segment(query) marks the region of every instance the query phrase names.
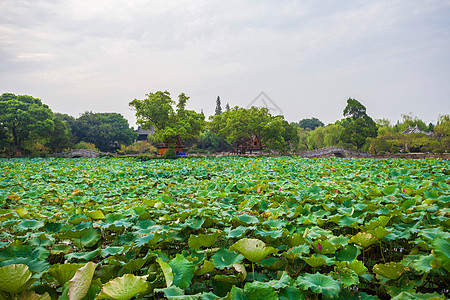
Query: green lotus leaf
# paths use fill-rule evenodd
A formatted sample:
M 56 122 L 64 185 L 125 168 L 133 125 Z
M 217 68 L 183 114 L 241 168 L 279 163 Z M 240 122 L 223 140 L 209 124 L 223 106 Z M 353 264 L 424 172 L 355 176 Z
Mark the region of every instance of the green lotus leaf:
M 62 227 L 62 224 L 58 223 L 49 222 L 48 224 L 47 222 L 43 228 L 45 230 L 52 233 L 56 233 L 60 231 Z
M 96 248 L 98 249 L 88 252 L 82 252 L 70 253 L 64 256 L 68 261 L 70 261 L 74 259 L 84 261 L 89 261 L 96 257 L 100 255 L 101 251 L 101 248 Z
M 105 216 L 101 210 L 98 209 L 94 211 L 89 211 L 85 213 L 92 219 L 96 220 L 101 219 L 105 219 Z
M 179 287 L 184 290 L 189 286 L 194 275 L 195 267 L 193 263 L 185 258 L 181 254 L 177 254 L 175 258 L 171 260 L 168 264 L 171 267 L 173 275 L 173 284 Z
M 193 249 L 197 249 L 201 247 L 209 248 L 213 246 L 217 239 L 221 234 L 222 233 L 217 232 L 213 232 L 215 233 L 209 234 L 190 235 L 188 242 L 189 247 Z
M 32 278 L 32 273 L 29 269 L 27 265 L 21 264 L 12 264 L 0 268 L 0 291 L 7 292 L 11 294 L 18 294 L 23 292 L 29 288 L 33 283 L 36 279 Z
M 80 239 L 73 239 L 74 244 L 81 248 L 94 246 L 102 238 L 100 229 L 96 228 L 91 228 L 87 230 L 86 230 L 83 235 Z
M 382 264 L 376 264 L 373 268 L 373 272 L 384 277 L 394 280 L 397 280 L 402 274 L 408 270 L 408 268 L 403 265 L 403 264 L 395 262 L 388 262 L 390 263 Z
M 450 238 L 442 239 L 444 238 L 438 238 L 434 240 L 433 240 L 432 244 L 434 252 L 436 256 L 436 258 L 440 260 L 447 271 L 450 271 Z
M 17 225 L 17 230 L 20 231 L 36 230 L 44 226 L 45 225 L 44 222 L 40 221 L 32 220 L 24 220 Z
M 178 287 L 174 286 L 173 286 L 161 289 L 156 289 L 153 291 L 158 292 L 163 292 L 166 299 L 176 299 L 191 300 L 195 300 L 200 298 L 200 294 L 190 295 L 185 295 L 183 290 Z
M 434 300 L 438 300 L 442 299 L 442 300 L 446 299 L 444 295 L 441 295 L 435 292 L 436 293 L 427 293 L 425 294 L 421 293 L 417 293 L 405 291 L 402 291 L 402 292 L 391 298 L 391 300 L 402 300 L 406 299 L 411 300 L 427 300 L 425 299 Z
M 155 260 L 157 261 L 161 268 L 163 272 L 164 278 L 165 276 L 166 286 L 169 287 L 173 284 L 173 282 L 174 276 L 172 270 L 172 269 L 169 265 L 169 264 L 159 259 Z
M 245 300 L 244 293 L 243 289 L 239 288 L 234 285 L 233 285 L 229 291 L 224 299 L 227 300 Z
M 220 248 L 211 258 L 212 262 L 214 263 L 215 267 L 219 269 L 230 268 L 232 267 L 234 263 L 242 263 L 244 256 L 240 254 L 236 254 L 236 253 L 232 251 L 228 251 L 228 250 L 224 248 Z
M 270 247 L 266 247 L 266 245 L 263 241 L 256 239 L 251 239 L 243 238 L 238 241 L 229 248 L 230 251 L 236 251 L 242 254 L 247 259 L 252 262 L 258 262 L 265 258 L 270 254 L 274 254 L 277 253 L 277 249 Z
M 259 219 L 258 218 L 254 216 L 250 216 L 247 214 L 241 214 L 243 215 L 239 215 L 234 218 L 240 225 L 246 225 L 257 224 L 259 223 Z
M 278 294 L 280 300 L 303 300 L 306 298 L 305 297 L 304 293 L 297 288 L 295 287 L 290 287 L 287 287 L 279 291 Z
M 262 299 L 273 300 L 278 300 L 278 296 L 276 291 L 273 287 L 261 282 L 256 281 L 254 282 L 247 282 L 244 287 L 244 295 L 245 299 L 250 300 L 258 300 Z
M 283 271 L 281 274 L 280 278 L 277 280 L 272 280 L 266 283 L 268 285 L 278 290 L 279 289 L 285 288 L 293 285 L 294 283 L 294 279 L 289 276 L 286 271 Z
M 373 230 L 368 230 L 367 233 L 369 233 L 373 235 L 373 236 L 379 240 L 380 240 L 385 237 L 385 236 L 391 232 L 392 232 L 392 230 L 388 230 L 384 227 L 382 227 L 380 226 Z
M 239 226 L 234 229 L 225 229 L 225 232 L 227 232 L 229 238 L 239 238 L 246 234 L 248 230 L 255 229 L 257 228 L 253 227 L 251 227 Z
M 316 240 L 312 245 L 314 250 L 316 253 L 325 254 L 334 254 L 336 251 L 337 247 L 331 242 L 327 240 Z
M 53 245 L 51 249 L 50 253 L 54 255 L 57 255 L 61 253 L 68 254 L 72 249 L 73 248 L 69 245 L 64 244 L 61 244 L 57 245 Z
M 387 196 L 393 196 L 397 194 L 398 194 L 399 190 L 396 186 L 392 185 L 391 185 L 389 186 L 388 186 L 383 189 L 383 193 Z
M 364 248 L 366 248 L 378 242 L 378 240 L 376 237 L 369 233 L 365 232 L 360 232 L 355 235 L 349 240 L 349 243 L 355 243 L 363 247 Z
M 111 247 L 107 247 L 101 250 L 101 257 L 106 257 L 110 255 L 115 255 L 119 254 L 123 252 L 125 248 L 122 246 L 109 246 Z
M 28 292 L 24 292 L 19 295 L 18 296 L 17 300 L 51 300 L 51 299 L 50 295 L 46 292 L 42 295 L 40 295 L 33 291 L 26 291 Z M 0 295 L 0 299 L 2 299 L 1 297 Z
M 96 268 L 96 264 L 92 262 L 87 262 L 84 266 L 80 268 L 76 271 L 74 276 L 69 280 L 68 285 L 69 290 L 68 295 L 70 300 L 80 300 L 84 298 L 87 294 Z
M 340 291 L 340 283 L 332 278 L 333 277 L 325 275 L 318 273 L 314 274 L 307 274 L 303 276 L 299 276 L 296 281 L 297 285 L 304 290 L 310 289 L 313 292 L 317 294 L 323 294 L 323 296 L 332 298 L 337 296 Z
M 339 262 L 336 263 L 336 268 L 339 269 L 344 269 L 346 268 L 353 271 L 358 275 L 360 276 L 366 274 L 366 272 L 369 270 L 364 266 L 363 262 L 357 260 L 353 260 L 352 262 L 345 261 Z
M 211 261 L 207 261 L 206 259 L 201 267 L 195 270 L 194 274 L 197 276 L 199 276 L 204 275 L 204 274 L 213 272 L 215 269 L 215 265 Z
M 327 265 L 327 259 L 321 256 L 316 256 L 312 255 L 312 256 L 305 258 L 302 257 L 302 261 L 303 260 L 309 265 L 314 268 L 316 268 L 323 265 Z
M 125 275 L 114 279 L 106 283 L 103 287 L 99 294 L 97 299 L 126 300 L 130 299 L 138 294 L 146 291 L 148 287 L 147 276 L 137 276 L 130 274 Z
M 434 268 L 431 266 L 431 262 L 435 260 L 436 259 L 434 255 L 432 254 L 429 255 L 425 256 L 426 255 L 419 256 L 421 257 L 416 260 L 415 260 L 413 264 L 414 268 L 418 271 L 428 272 Z
M 136 238 L 135 242 L 138 247 L 141 247 L 145 245 L 154 245 L 160 241 L 160 238 L 164 235 L 161 233 L 155 232 L 151 232 L 150 228 L 145 230 L 142 230 L 146 232 L 141 234 L 143 235 L 141 236 L 136 237 Z
M 359 278 L 357 274 L 353 270 L 346 268 L 344 269 L 342 269 L 337 272 L 336 273 L 337 278 L 341 283 L 344 287 L 348 287 L 352 285 L 356 285 L 359 284 Z
M 16 212 L 20 218 L 23 218 L 29 214 L 27 210 L 25 208 L 21 207 L 14 210 L 16 211 Z
M 60 265 L 53 265 L 49 267 L 48 273 L 56 279 L 61 286 L 62 286 L 71 279 L 72 279 L 78 269 L 82 267 L 82 264 L 68 263 Z
M 346 261 L 350 262 L 356 259 L 360 253 L 360 252 L 359 248 L 354 245 L 346 245 L 336 253 L 336 256 L 337 260 L 342 261 Z

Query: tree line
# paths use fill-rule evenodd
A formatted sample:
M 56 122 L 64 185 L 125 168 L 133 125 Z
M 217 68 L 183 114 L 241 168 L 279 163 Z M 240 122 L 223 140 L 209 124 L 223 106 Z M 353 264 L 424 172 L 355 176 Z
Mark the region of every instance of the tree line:
M 386 119 L 374 120 L 368 115 L 365 106 L 355 99 L 348 99 L 347 104 L 343 111 L 343 118 L 331 124 L 326 125 L 315 117 L 289 123 L 280 115 L 274 116 L 265 108 L 252 107 L 248 108 L 226 106 L 222 109 L 220 97 L 216 100 L 215 114 L 206 119 L 204 113 L 186 109 L 189 97 L 182 93 L 178 96 L 178 101 L 173 101 L 168 91 L 158 91 L 146 95 L 145 99 L 134 99 L 129 104 L 135 111 L 138 124 L 144 129 L 153 129 L 154 133 L 148 136 L 148 141 L 136 142 L 138 134 L 120 113 L 101 113 L 85 112 L 76 118 L 66 114 L 55 113 L 39 99 L 30 96 L 5 93 L 0 96 L 0 155 L 5 157 L 46 155 L 74 148 L 91 148 L 106 152 L 135 153 L 156 152 L 155 145 L 164 143 L 170 146 L 180 139 L 188 147 L 190 153 L 212 153 L 232 150 L 252 138 L 256 138 L 263 147 L 263 151 L 286 154 L 332 146 L 338 146 L 381 154 L 404 152 L 444 152 L 450 149 L 450 120 L 449 115 L 440 116 L 437 124 L 426 125 L 423 121 L 410 115 L 403 115 L 403 121 L 393 125 Z M 407 127 L 416 127 L 426 133 L 401 134 Z

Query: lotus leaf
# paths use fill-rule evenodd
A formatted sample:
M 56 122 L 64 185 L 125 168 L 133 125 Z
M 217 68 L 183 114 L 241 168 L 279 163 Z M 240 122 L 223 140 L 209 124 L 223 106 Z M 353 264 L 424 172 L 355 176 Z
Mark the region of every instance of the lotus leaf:
M 178 287 L 182 289 L 186 289 L 190 284 L 194 274 L 195 267 L 193 263 L 186 259 L 181 255 L 177 254 L 175 258 L 171 260 L 168 264 L 171 268 L 173 273 L 173 284 Z
M 262 299 L 273 300 L 277 300 L 278 298 L 276 290 L 272 287 L 264 283 L 260 282 L 247 282 L 244 287 L 244 296 L 246 300 L 258 300 Z
M 256 239 L 251 239 L 243 238 L 238 241 L 229 248 L 230 251 L 236 251 L 242 254 L 247 259 L 252 262 L 258 262 L 265 258 L 270 254 L 277 253 L 277 250 L 272 247 L 266 247 L 266 245 L 263 241 Z
M 355 243 L 363 247 L 364 248 L 366 248 L 378 242 L 378 240 L 376 237 L 369 233 L 365 232 L 360 232 L 355 235 L 349 240 L 349 243 Z
M 405 299 L 412 300 L 427 300 L 425 299 L 432 300 L 444 300 L 445 298 L 444 296 L 437 293 L 430 293 L 426 294 L 420 293 L 407 292 L 403 291 L 397 295 L 396 296 L 391 298 L 393 300 L 401 300 Z
M 400 277 L 408 268 L 403 265 L 404 264 L 393 262 L 389 262 L 391 263 L 382 264 L 378 264 L 373 267 L 373 272 L 377 274 L 390 279 L 395 280 L 399 279 Z
M 327 240 L 316 240 L 312 245 L 314 250 L 316 253 L 325 254 L 334 254 L 336 251 L 336 246 L 331 242 Z
M 49 270 L 48 273 L 56 279 L 61 286 L 62 286 L 71 279 L 72 279 L 78 269 L 82 267 L 82 265 L 80 264 L 68 263 L 60 265 L 52 265 Z
M 278 295 L 280 300 L 303 300 L 306 298 L 305 297 L 302 291 L 301 292 L 298 288 L 292 287 L 287 287 L 279 291 Z
M 336 253 L 336 256 L 337 260 L 342 261 L 348 261 L 350 262 L 356 259 L 360 253 L 360 250 L 354 245 L 346 245 Z
M 37 279 L 32 278 L 32 274 L 27 265 L 21 264 L 12 264 L 0 268 L 0 290 L 12 294 L 18 294 L 23 292 L 29 288 L 33 283 Z
M 442 239 L 444 238 L 438 238 L 433 241 L 432 244 L 436 258 L 440 260 L 447 271 L 450 271 L 450 238 Z
M 168 287 L 170 287 L 173 283 L 174 276 L 172 270 L 172 269 L 169 264 L 159 259 L 155 260 L 157 261 L 161 268 L 163 272 L 165 279 L 167 288 Z
M 217 268 L 222 269 L 226 268 L 230 268 L 232 267 L 234 263 L 242 263 L 244 256 L 240 254 L 236 254 L 235 252 L 222 248 L 221 248 L 211 257 L 212 261 Z
M 317 294 L 322 294 L 326 297 L 335 297 L 339 294 L 340 290 L 340 283 L 332 278 L 333 277 L 325 275 L 318 273 L 314 274 L 307 274 L 303 276 L 299 276 L 296 281 L 297 285 L 304 290 L 310 289 L 313 292 Z
M 197 249 L 201 247 L 204 247 L 208 248 L 213 246 L 219 236 L 221 235 L 220 232 L 213 232 L 215 233 L 209 234 L 190 235 L 188 242 L 190 248 L 195 249 Z
M 74 276 L 69 280 L 68 285 L 69 290 L 68 295 L 70 300 L 80 300 L 84 298 L 87 294 L 97 265 L 92 262 L 87 262 L 84 266 L 80 268 L 76 271 Z
M 127 274 L 123 276 L 116 278 L 106 283 L 103 287 L 97 299 L 125 300 L 131 299 L 133 297 L 138 294 L 146 291 L 148 287 L 147 276 L 136 276 L 131 274 Z
M 215 269 L 215 264 L 210 261 L 204 261 L 203 266 L 202 264 L 201 268 L 195 270 L 194 274 L 198 276 L 204 275 L 204 274 L 213 272 Z

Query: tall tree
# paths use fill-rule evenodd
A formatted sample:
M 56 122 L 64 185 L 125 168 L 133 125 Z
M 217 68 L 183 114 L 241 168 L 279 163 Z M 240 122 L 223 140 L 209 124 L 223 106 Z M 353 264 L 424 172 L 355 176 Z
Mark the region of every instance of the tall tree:
M 222 112 L 220 97 L 218 95 L 216 102 L 215 115 L 220 115 Z
M 162 142 L 169 142 L 178 137 L 185 140 L 195 137 L 205 129 L 205 122 L 203 113 L 198 113 L 192 110 L 186 110 L 186 104 L 189 99 L 184 93 L 180 94 L 175 111 L 173 107 L 175 103 L 170 97 L 169 92 L 165 91 L 156 91 L 158 92 L 146 94 L 147 98 L 141 100 L 135 99 L 128 104 L 136 110 L 137 123 L 141 125 L 143 129 L 148 129 L 153 126 L 155 130 L 155 140 Z
M 296 148 L 298 143 L 298 135 L 296 129 L 291 125 L 281 116 L 273 116 L 269 113 L 267 108 L 262 108 L 252 107 L 248 109 L 235 107 L 224 112 L 220 115 L 212 116 L 209 124 L 209 128 L 211 132 L 221 137 L 226 139 L 228 143 L 236 146 L 243 143 L 253 136 L 257 137 L 265 147 L 283 152 Z
M 318 127 L 323 127 L 324 125 L 325 124 L 318 119 L 313 117 L 308 119 L 303 119 L 297 123 L 300 128 L 313 130 Z
M 345 143 L 351 144 L 352 145 L 359 149 L 366 143 L 367 138 L 372 137 L 376 137 L 378 129 L 376 124 L 371 117 L 366 114 L 366 108 L 358 101 L 354 99 L 349 98 L 347 101 L 347 105 L 343 112 L 344 116 L 349 116 L 346 123 L 345 128 L 341 135 L 341 140 Z
M 434 136 L 439 143 L 440 145 L 441 151 L 443 151 L 444 150 L 443 141 L 448 140 L 450 137 L 450 115 L 443 115 L 439 116 L 437 125 L 434 128 Z
M 95 144 L 96 148 L 102 151 L 115 151 L 120 148 L 120 144 L 129 145 L 137 138 L 138 134 L 133 129 L 129 127 L 128 121 L 119 113 L 99 113 L 85 112 L 78 118 L 74 122 L 72 129 L 73 134 L 78 137 L 78 141 L 82 141 Z
M 225 107 L 225 110 L 228 110 L 226 111 L 230 110 L 230 106 L 228 102 L 227 103 Z
M 16 95 L 9 93 L 5 93 L 0 96 L 0 142 L 5 147 L 9 149 L 9 153 L 13 155 L 20 154 L 22 145 L 28 140 L 38 138 L 47 137 L 49 132 L 52 132 L 54 128 L 53 114 L 47 105 L 43 104 L 40 99 L 25 95 Z

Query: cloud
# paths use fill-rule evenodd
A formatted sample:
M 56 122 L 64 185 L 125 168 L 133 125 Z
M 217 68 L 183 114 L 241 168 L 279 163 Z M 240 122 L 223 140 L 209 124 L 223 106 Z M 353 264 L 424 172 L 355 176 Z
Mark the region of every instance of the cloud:
M 422 112 L 429 120 L 435 115 L 450 110 L 446 96 L 450 91 L 448 86 L 449 70 L 450 23 L 448 19 L 450 5 L 448 1 L 415 1 L 397 0 L 336 2 L 331 0 L 309 1 L 188 1 L 106 0 L 102 1 L 4 0 L 0 5 L 0 90 L 30 94 L 41 99 L 55 109 L 75 115 L 85 110 L 104 111 L 118 110 L 133 122 L 133 116 L 128 107 L 128 102 L 155 90 L 169 90 L 175 98 L 179 92 L 186 92 L 191 98 L 189 105 L 208 114 L 213 112 L 217 95 L 232 105 L 245 106 L 263 90 L 281 107 L 289 120 L 298 120 L 304 117 L 317 116 L 328 123 L 340 118 L 348 96 L 360 99 L 374 114 L 394 119 L 409 108 Z M 428 92 L 434 97 L 434 108 L 423 105 Z M 385 110 L 388 105 L 394 109 Z

